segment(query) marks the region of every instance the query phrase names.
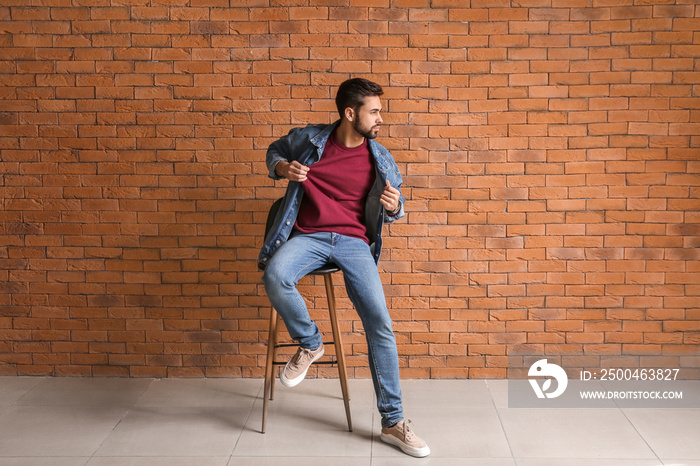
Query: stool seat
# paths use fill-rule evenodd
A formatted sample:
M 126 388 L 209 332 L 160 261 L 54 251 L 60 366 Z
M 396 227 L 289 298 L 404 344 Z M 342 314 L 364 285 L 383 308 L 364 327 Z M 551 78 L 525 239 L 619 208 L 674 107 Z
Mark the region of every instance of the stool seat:
M 332 274 L 341 270 L 335 264 L 331 263 L 327 263 L 311 272 L 307 275 L 321 275 Z M 266 268 L 262 264 L 258 264 L 258 270 L 263 270 Z
M 320 275 L 331 274 L 340 271 L 340 270 L 335 264 L 329 263 L 309 273 L 309 275 Z

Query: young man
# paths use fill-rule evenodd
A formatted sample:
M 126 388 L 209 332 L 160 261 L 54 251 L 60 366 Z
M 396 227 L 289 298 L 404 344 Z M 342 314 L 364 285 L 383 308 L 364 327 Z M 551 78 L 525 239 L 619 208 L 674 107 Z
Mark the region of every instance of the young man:
M 296 287 L 299 278 L 329 262 L 336 264 L 343 272 L 347 292 L 362 321 L 367 339 L 369 364 L 382 422 L 381 440 L 401 448 L 408 455 L 423 457 L 430 453 L 428 446 L 411 431 L 410 421 L 404 420 L 396 343 L 377 267 L 382 245 L 382 225 L 404 217 L 404 199 L 399 189 L 403 181 L 392 155 L 374 140 L 381 129 L 381 86 L 368 80 L 356 78 L 341 83 L 335 98 L 340 120 L 330 125 L 313 125 L 295 129 L 269 146 L 266 160 L 272 179 L 287 178 L 289 182 L 280 210 L 261 250 L 259 262 L 265 265 L 263 280 L 268 297 L 284 321 L 291 337 L 301 345 L 279 376 L 284 386 L 293 387 L 303 380 L 311 364 L 324 354 L 321 335 Z

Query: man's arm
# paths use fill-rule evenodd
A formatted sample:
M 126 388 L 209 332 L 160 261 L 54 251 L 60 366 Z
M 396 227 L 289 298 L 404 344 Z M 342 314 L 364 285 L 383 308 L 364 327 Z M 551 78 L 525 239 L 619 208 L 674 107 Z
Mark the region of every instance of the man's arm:
M 286 135 L 270 144 L 266 156 L 266 162 L 269 172 L 269 177 L 276 180 L 285 178 L 286 170 L 282 170 L 298 157 L 299 148 L 303 141 L 303 136 L 300 128 L 294 128 Z M 281 163 L 282 165 L 278 168 Z
M 306 180 L 306 174 L 309 168 L 296 161 L 310 143 L 308 133 L 304 128 L 294 128 L 286 135 L 270 144 L 266 157 L 266 162 L 269 172 L 269 177 L 276 180 L 284 178 L 294 181 L 302 182 Z
M 281 162 L 289 162 L 291 159 L 290 139 L 295 131 L 295 129 L 292 129 L 289 134 L 271 143 L 267 151 L 266 158 L 266 162 L 269 172 L 268 176 L 273 179 L 277 180 L 282 179 L 283 176 L 277 172 L 276 167 Z

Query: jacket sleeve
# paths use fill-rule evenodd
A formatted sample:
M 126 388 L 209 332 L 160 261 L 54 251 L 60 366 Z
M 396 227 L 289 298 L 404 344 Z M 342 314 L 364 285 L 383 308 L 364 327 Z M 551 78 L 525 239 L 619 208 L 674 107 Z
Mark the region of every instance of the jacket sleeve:
M 290 162 L 299 158 L 300 149 L 309 139 L 304 134 L 303 128 L 294 128 L 286 135 L 270 144 L 266 156 L 266 162 L 269 172 L 268 176 L 275 180 L 283 179 L 275 171 L 277 164 L 281 161 L 285 161 Z
M 384 209 L 384 219 L 385 223 L 390 223 L 401 218 L 405 217 L 405 213 L 404 206 L 406 201 L 401 192 L 401 187 L 403 183 L 401 175 L 398 168 L 393 161 L 394 165 L 396 178 L 392 184 L 395 188 L 399 190 L 400 194 L 399 205 L 400 203 L 400 208 L 398 214 L 392 215 Z
M 405 206 L 405 200 L 401 194 L 399 202 L 400 202 L 400 209 L 398 213 L 394 215 L 390 215 L 390 213 L 385 210 L 384 213 L 384 219 L 385 223 L 391 223 L 401 218 L 405 217 L 404 204 Z
M 388 211 L 387 213 L 385 209 L 385 223 L 391 223 L 401 218 L 405 217 L 404 204 L 405 206 L 405 200 L 401 194 L 399 202 L 400 204 L 400 209 L 398 213 L 394 215 L 391 215 Z

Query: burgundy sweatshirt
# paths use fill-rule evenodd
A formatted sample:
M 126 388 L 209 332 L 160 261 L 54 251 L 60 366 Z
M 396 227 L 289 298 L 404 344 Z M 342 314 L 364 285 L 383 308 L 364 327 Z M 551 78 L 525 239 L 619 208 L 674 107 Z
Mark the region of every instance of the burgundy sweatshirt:
M 366 227 L 364 223 L 364 209 L 367 196 L 375 181 L 376 174 L 372 156 L 369 151 L 367 141 L 354 148 L 347 148 L 338 142 L 334 131 L 329 138 L 319 161 L 309 166 L 307 180 L 302 183 L 304 194 L 296 222 L 294 227 L 304 233 L 323 232 L 332 232 L 361 239 L 369 244 Z

